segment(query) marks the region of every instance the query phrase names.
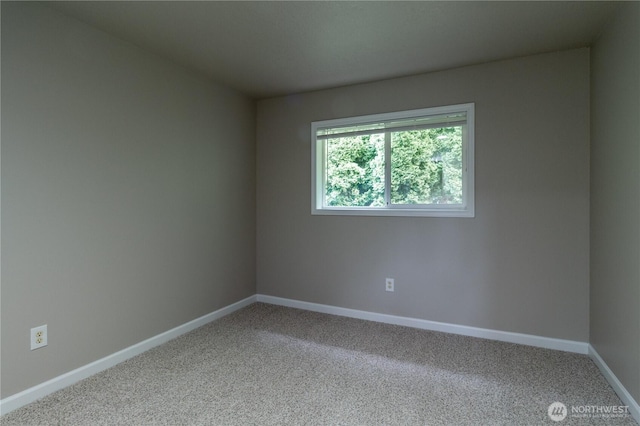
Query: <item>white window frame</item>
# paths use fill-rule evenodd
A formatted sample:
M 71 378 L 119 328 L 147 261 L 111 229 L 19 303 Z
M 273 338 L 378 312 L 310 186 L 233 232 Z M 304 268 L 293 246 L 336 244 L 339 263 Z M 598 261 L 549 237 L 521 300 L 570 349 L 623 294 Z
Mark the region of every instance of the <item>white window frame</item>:
M 349 215 L 372 216 L 411 216 L 434 217 L 463 217 L 470 218 L 475 217 L 474 174 L 474 137 L 475 121 L 474 117 L 475 103 L 470 103 L 371 115 L 311 122 L 311 175 L 312 215 Z M 325 205 L 325 181 L 326 153 L 324 139 L 317 139 L 318 130 L 330 128 L 362 125 L 396 120 L 443 115 L 466 112 L 466 123 L 463 127 L 462 154 L 462 162 L 463 166 L 462 175 L 462 203 L 454 205 L 450 204 L 407 205 L 389 204 L 383 207 L 338 207 Z M 390 151 L 385 149 L 386 191 L 385 197 L 389 197 L 390 187 Z

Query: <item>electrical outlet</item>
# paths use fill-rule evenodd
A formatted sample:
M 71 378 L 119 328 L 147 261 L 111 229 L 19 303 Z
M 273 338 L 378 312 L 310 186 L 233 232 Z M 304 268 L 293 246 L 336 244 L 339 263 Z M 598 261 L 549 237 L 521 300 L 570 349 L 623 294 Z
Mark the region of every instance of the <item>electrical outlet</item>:
M 43 326 L 36 327 L 31 329 L 31 351 L 42 347 L 47 346 L 48 342 L 47 333 L 47 325 L 41 325 Z
M 390 278 L 386 278 L 385 290 L 388 292 L 394 292 L 394 279 Z

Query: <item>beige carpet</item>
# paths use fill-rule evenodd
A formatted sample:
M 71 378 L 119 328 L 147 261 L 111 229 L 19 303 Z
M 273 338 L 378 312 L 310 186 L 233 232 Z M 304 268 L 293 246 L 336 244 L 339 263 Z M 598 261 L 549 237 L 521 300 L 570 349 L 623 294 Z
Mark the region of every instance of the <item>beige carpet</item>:
M 413 425 L 523 425 L 554 424 L 635 425 L 633 418 L 575 418 L 570 415 L 560 423 L 552 422 L 547 413 L 548 406 L 556 400 L 568 406 L 618 406 L 622 404 L 592 361 L 581 355 L 383 324 L 257 303 L 27 406 L 3 416 L 0 420 L 1 425 Z

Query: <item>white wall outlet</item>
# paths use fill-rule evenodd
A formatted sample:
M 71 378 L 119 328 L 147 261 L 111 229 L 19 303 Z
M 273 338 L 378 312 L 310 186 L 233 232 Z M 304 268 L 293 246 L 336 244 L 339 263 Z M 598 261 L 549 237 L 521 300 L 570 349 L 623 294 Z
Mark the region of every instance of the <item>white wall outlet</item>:
M 47 335 L 47 325 L 41 325 L 43 326 L 36 327 L 31 329 L 31 351 L 42 347 L 47 346 L 48 342 Z
M 394 279 L 390 278 L 386 278 L 385 286 L 385 290 L 388 292 L 394 292 Z

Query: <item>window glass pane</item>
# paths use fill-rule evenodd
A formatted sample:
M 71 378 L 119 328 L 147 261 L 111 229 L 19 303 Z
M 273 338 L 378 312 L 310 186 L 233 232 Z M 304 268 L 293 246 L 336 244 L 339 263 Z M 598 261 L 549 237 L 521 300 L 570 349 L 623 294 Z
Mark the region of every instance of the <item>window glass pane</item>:
M 384 134 L 359 135 L 357 136 L 326 139 L 326 181 L 325 202 L 326 206 L 343 207 L 381 207 L 385 205 L 384 198 L 385 185 L 384 176 Z
M 462 126 L 456 126 L 419 130 L 391 132 L 391 204 L 462 204 Z

